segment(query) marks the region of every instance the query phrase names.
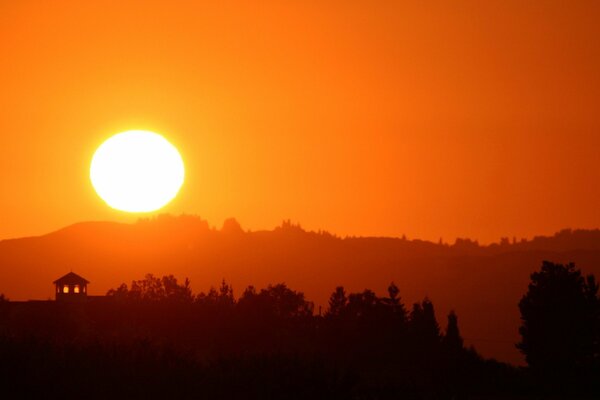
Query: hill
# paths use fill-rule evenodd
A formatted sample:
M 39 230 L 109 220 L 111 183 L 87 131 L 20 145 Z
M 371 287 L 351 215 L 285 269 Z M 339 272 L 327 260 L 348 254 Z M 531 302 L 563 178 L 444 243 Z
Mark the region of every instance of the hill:
M 212 229 L 206 221 L 192 216 L 161 216 L 151 220 L 141 220 L 133 225 L 108 222 L 89 222 L 76 224 L 44 236 L 0 241 L 0 291 L 12 300 L 53 298 L 53 280 L 72 270 L 92 281 L 89 294 L 104 294 L 109 289 L 151 273 L 158 275 L 173 274 L 182 279 L 188 276 L 195 291 L 205 291 L 223 279 L 232 284 L 238 295 L 248 285 L 263 287 L 270 283 L 285 282 L 292 288 L 302 291 L 324 311 L 330 295 L 338 284 L 353 292 L 369 288 L 382 295 L 392 280 L 398 285 L 403 302 L 409 306 L 426 296 L 434 302 L 439 322 L 444 326 L 446 314 L 453 308 L 458 315 L 460 327 L 467 344 L 473 344 L 482 355 L 520 364 L 523 359 L 513 345 L 518 339 L 519 314 L 516 304 L 526 291 L 530 273 L 539 268 L 543 260 L 558 262 L 574 262 L 585 272 L 600 276 L 600 230 L 564 230 L 552 236 L 520 241 L 505 240 L 484 247 L 469 239 L 459 239 L 452 245 L 400 238 L 354 237 L 339 238 L 326 232 L 308 232 L 288 221 L 271 231 L 245 232 L 234 219 L 227 221 L 221 229 Z

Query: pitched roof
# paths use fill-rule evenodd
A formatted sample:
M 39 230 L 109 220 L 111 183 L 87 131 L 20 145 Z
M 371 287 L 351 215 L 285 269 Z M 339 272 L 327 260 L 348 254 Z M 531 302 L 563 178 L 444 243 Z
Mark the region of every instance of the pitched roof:
M 60 278 L 59 278 L 52 283 L 57 284 L 68 284 L 66 285 L 75 284 L 85 284 L 89 283 L 89 281 L 82 277 L 72 272 L 70 272 Z

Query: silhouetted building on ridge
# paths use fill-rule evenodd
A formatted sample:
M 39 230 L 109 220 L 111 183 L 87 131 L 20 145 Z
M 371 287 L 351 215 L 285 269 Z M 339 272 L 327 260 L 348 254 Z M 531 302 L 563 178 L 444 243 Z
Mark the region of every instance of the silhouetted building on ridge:
M 84 278 L 70 271 L 69 273 L 54 281 L 55 286 L 56 288 L 55 293 L 57 301 L 81 301 L 87 299 L 87 284 L 90 282 Z

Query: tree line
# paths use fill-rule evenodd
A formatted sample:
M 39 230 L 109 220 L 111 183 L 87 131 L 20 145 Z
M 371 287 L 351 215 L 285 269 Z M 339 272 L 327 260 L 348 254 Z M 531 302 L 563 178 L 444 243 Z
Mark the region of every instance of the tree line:
M 82 387 L 92 384 L 103 397 L 115 395 L 102 382 L 112 382 L 110 387 L 122 387 L 130 398 L 137 394 L 182 396 L 203 392 L 217 397 L 276 398 L 467 398 L 471 396 L 528 396 L 549 395 L 586 398 L 600 393 L 600 305 L 597 282 L 593 276 L 585 276 L 572 264 L 564 265 L 544 262 L 540 270 L 531 275 L 531 282 L 519 305 L 522 319 L 520 343 L 516 344 L 525 356 L 528 367 L 519 368 L 481 357 L 474 348 L 465 348 L 456 313 L 450 311 L 443 330 L 437 321 L 434 304 L 427 298 L 408 307 L 403 303 L 398 286 L 391 282 L 384 297 L 369 290 L 349 294 L 343 287 L 335 288 L 323 313 L 315 312 L 314 305 L 303 294 L 282 283 L 258 289 L 250 285 L 236 298 L 231 286 L 225 281 L 218 287 L 194 295 L 188 279 L 181 283 L 171 275 L 160 277 L 151 275 L 110 290 L 104 299 L 80 304 L 51 304 L 52 309 L 12 308 L 5 298 L 0 303 L 0 373 L 9 387 L 37 376 L 46 388 L 65 383 L 65 376 L 74 376 Z

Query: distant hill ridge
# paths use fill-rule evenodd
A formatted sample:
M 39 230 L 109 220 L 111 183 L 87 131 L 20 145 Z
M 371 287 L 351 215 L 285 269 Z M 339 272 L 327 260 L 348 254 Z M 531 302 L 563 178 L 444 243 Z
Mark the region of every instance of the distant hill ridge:
M 338 284 L 353 292 L 369 288 L 382 295 L 392 280 L 399 286 L 403 301 L 409 306 L 426 295 L 434 302 L 439 322 L 451 308 L 457 312 L 461 329 L 466 340 L 485 355 L 520 363 L 521 358 L 514 345 L 518 338 L 519 317 L 517 303 L 526 290 L 530 275 L 545 259 L 557 262 L 575 262 L 583 271 L 600 277 L 600 230 L 563 230 L 552 236 L 539 236 L 529 240 L 502 239 L 498 244 L 482 245 L 468 239 L 457 239 L 452 245 L 415 239 L 376 237 L 339 237 L 326 232 L 309 232 L 287 220 L 271 231 L 246 231 L 233 219 L 227 220 L 219 230 L 200 217 L 164 215 L 132 224 L 109 222 L 85 222 L 72 225 L 43 236 L 0 241 L 0 292 L 14 300 L 53 298 L 52 281 L 72 270 L 91 281 L 89 294 L 104 294 L 109 289 L 151 273 L 158 275 L 172 274 L 181 279 L 189 277 L 195 292 L 203 291 L 225 279 L 232 284 L 237 296 L 249 285 L 263 287 L 270 283 L 284 282 L 294 289 L 302 291 L 318 306 L 326 307 L 329 296 Z
M 385 239 L 398 240 L 415 244 L 428 244 L 450 248 L 455 251 L 471 251 L 477 248 L 484 251 L 501 251 L 544 250 L 563 251 L 584 249 L 591 250 L 600 250 L 600 229 L 575 229 L 565 228 L 550 236 L 536 236 L 531 239 L 521 239 L 505 237 L 498 242 L 482 245 L 476 240 L 468 238 L 457 238 L 454 243 L 441 243 L 418 239 L 378 236 L 338 236 L 325 231 L 307 231 L 298 224 L 294 224 L 289 219 L 271 231 L 245 231 L 234 218 L 227 219 L 220 229 L 210 226 L 208 222 L 197 216 L 186 215 L 174 216 L 163 214 L 156 217 L 139 220 L 135 223 L 131 224 L 108 221 L 92 221 L 76 223 L 42 236 L 3 240 L 5 241 L 36 238 L 58 235 L 85 235 L 85 230 L 92 230 L 96 233 L 118 230 L 122 232 L 154 232 L 171 233 L 175 231 L 187 234 L 217 234 L 278 232 L 287 234 L 292 232 L 333 237 L 340 239 Z

